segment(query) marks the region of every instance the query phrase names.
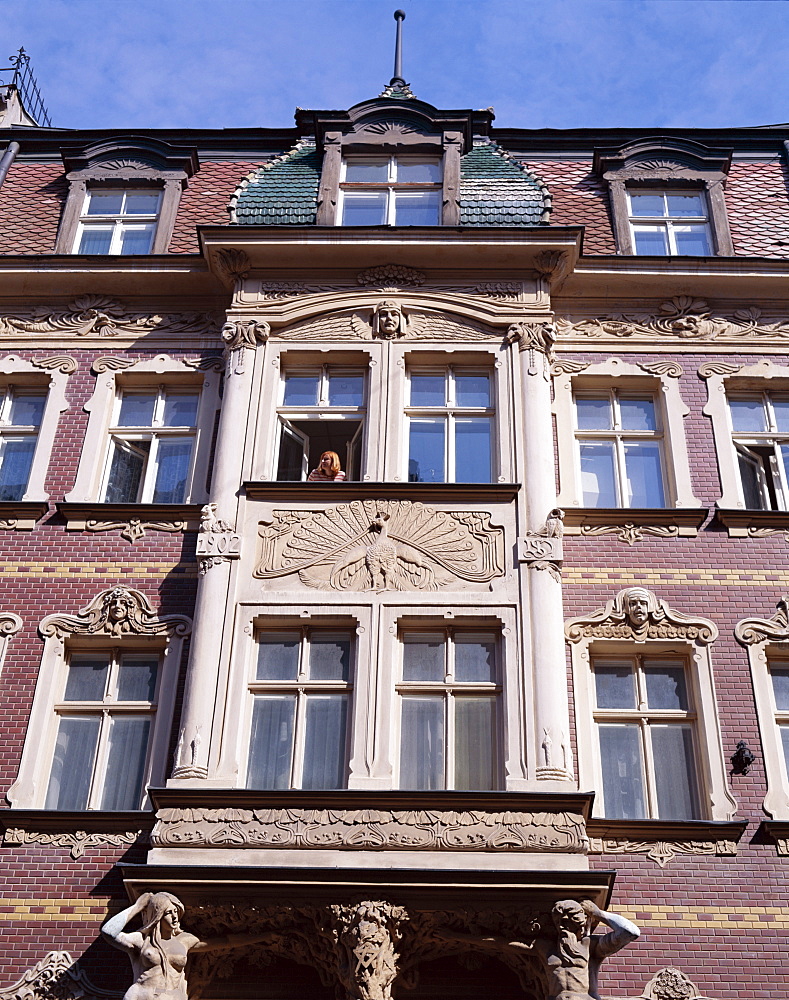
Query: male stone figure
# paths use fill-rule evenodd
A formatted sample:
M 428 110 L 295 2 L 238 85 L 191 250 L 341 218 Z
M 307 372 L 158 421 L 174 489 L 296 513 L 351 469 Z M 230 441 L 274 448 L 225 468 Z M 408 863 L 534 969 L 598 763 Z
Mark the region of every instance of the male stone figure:
M 373 314 L 372 323 L 374 335 L 386 339 L 402 336 L 405 332 L 407 320 L 401 308 L 397 302 L 390 300 L 383 300 L 376 305 Z

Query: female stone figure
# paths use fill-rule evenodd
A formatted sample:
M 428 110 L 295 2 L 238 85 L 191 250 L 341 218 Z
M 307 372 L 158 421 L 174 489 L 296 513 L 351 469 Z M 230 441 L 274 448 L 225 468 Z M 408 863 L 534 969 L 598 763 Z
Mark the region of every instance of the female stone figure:
M 132 965 L 134 982 L 125 993 L 124 1000 L 187 1000 L 187 985 L 184 971 L 189 953 L 234 948 L 268 939 L 273 935 L 226 935 L 202 941 L 196 936 L 181 929 L 180 920 L 184 911 L 183 905 L 177 897 L 167 892 L 145 892 L 133 904 L 109 919 L 101 928 L 102 934 L 111 945 L 127 953 Z M 141 912 L 143 924 L 138 931 L 126 932 L 125 928 L 134 917 Z

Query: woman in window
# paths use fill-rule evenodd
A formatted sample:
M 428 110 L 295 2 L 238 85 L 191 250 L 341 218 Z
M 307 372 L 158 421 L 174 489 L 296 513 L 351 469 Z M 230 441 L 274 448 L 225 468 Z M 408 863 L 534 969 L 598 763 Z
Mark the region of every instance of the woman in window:
M 330 451 L 326 451 L 321 456 L 318 467 L 310 472 L 308 478 L 308 482 L 340 482 L 345 480 L 345 473 L 341 469 L 341 465 L 339 456 L 336 452 Z

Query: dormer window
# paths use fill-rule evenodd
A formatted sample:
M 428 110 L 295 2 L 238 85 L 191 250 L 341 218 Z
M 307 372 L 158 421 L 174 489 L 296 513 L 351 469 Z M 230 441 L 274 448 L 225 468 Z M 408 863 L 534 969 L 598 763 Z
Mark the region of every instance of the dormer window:
M 443 176 L 439 157 L 389 156 L 348 156 L 343 161 L 340 185 L 341 210 L 339 214 L 340 224 L 350 226 L 394 225 L 399 226 L 438 226 L 441 221 Z
M 91 189 L 87 191 L 79 226 L 76 252 L 84 254 L 147 254 L 151 252 L 161 200 L 161 192 L 154 189 Z
M 688 191 L 665 189 L 643 190 L 637 189 L 628 192 L 630 219 L 634 249 L 636 255 L 660 255 L 675 256 L 680 255 L 707 256 L 711 254 L 711 247 L 706 200 L 703 191 Z

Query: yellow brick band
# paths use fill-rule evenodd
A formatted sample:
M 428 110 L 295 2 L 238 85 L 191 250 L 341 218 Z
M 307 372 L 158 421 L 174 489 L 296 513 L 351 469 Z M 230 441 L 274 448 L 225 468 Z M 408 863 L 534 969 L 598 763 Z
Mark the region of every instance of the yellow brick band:
M 73 899 L 65 898 L 0 898 L 0 923 L 27 922 L 56 922 L 65 921 L 94 923 L 103 921 L 110 914 L 123 908 L 125 901 L 113 900 L 109 897 L 93 897 L 88 899 L 82 898 Z
M 569 585 L 584 585 L 599 584 L 629 586 L 636 580 L 643 585 L 657 588 L 668 585 L 741 586 L 778 586 L 782 588 L 789 586 L 789 572 L 733 569 L 699 570 L 682 570 L 651 567 L 615 568 L 586 568 L 569 566 L 565 563 L 562 574 L 563 582 Z
M 0 577 L 11 576 L 22 576 L 51 578 L 65 577 L 70 578 L 91 577 L 118 577 L 161 576 L 176 572 L 185 577 L 197 576 L 197 568 L 195 562 L 164 562 L 160 563 L 128 562 L 75 562 L 39 563 L 0 561 Z

